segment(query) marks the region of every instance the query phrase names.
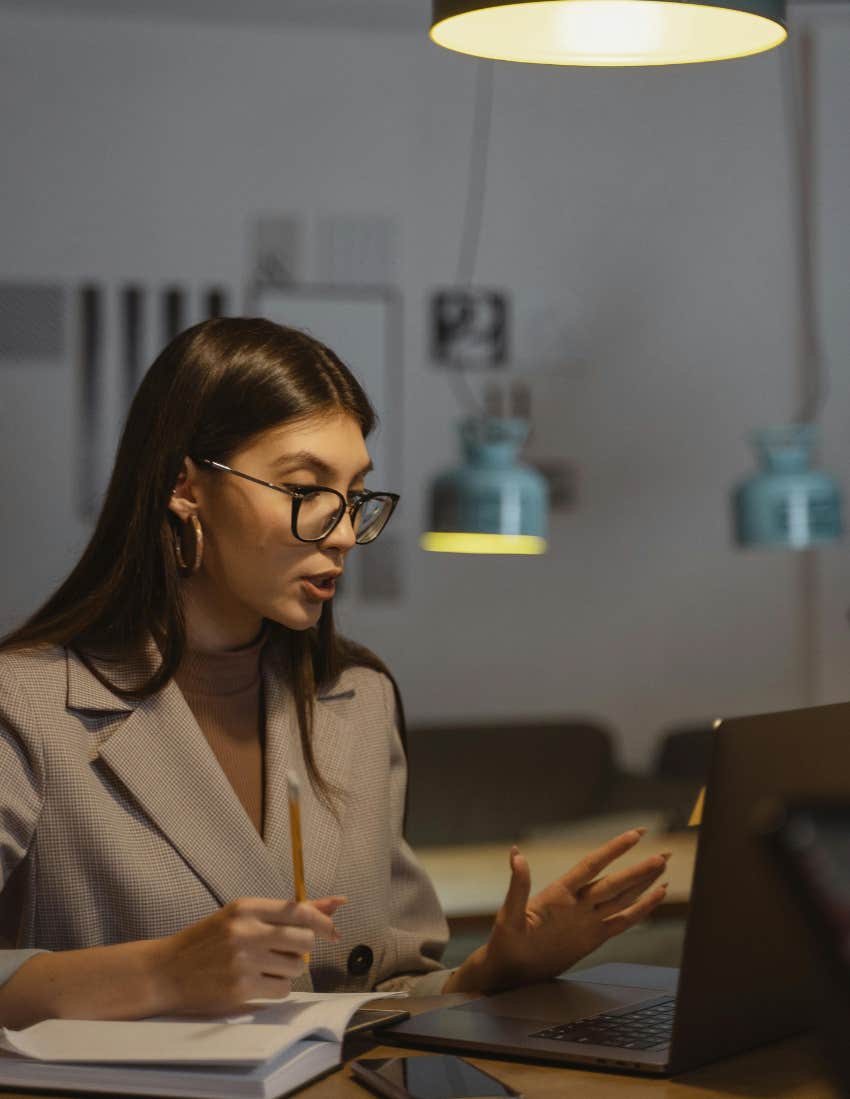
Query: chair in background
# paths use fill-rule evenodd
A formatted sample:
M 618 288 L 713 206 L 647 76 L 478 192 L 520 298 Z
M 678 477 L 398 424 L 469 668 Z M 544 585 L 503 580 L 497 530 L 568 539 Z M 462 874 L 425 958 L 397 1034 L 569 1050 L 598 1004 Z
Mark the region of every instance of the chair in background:
M 605 813 L 641 812 L 645 810 L 662 811 L 666 817 L 665 828 L 672 832 L 686 829 L 698 795 L 707 778 L 712 744 L 713 724 L 705 723 L 671 728 L 660 734 L 651 769 L 647 774 L 619 771 L 598 811 Z
M 548 720 L 544 721 L 519 720 L 409 728 L 407 749 L 409 772 L 407 838 L 414 846 L 515 841 L 531 829 L 562 823 L 595 811 L 606 794 L 616 772 L 612 736 L 604 726 L 591 721 Z
M 670 831 L 682 830 L 687 828 L 698 795 L 707 782 L 713 743 L 714 729 L 712 724 L 702 724 L 670 729 L 659 738 L 653 770 L 653 777 L 667 788 L 669 813 L 667 826 Z
M 659 741 L 656 753 L 653 772 L 657 777 L 675 780 L 690 780 L 701 786 L 705 784 L 708 775 L 713 741 L 713 725 L 698 725 L 672 729 L 666 732 Z

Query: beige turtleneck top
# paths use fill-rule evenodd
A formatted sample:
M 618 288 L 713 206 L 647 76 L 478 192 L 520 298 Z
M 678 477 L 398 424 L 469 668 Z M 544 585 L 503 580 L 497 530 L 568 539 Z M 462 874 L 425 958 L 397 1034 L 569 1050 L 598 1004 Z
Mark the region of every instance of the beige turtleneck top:
M 201 652 L 187 649 L 175 679 L 219 763 L 259 834 L 263 834 L 264 804 L 264 713 L 260 657 L 268 633 L 264 630 L 254 642 L 243 648 L 221 652 Z

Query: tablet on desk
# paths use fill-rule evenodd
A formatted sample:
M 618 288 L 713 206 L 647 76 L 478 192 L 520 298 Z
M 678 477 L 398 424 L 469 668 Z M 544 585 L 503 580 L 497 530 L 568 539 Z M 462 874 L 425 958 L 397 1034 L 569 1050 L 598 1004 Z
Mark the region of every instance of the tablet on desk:
M 390 1099 L 514 1099 L 523 1099 L 521 1094 L 489 1073 L 456 1056 L 439 1054 L 360 1059 L 351 1063 L 352 1076 L 378 1095 Z

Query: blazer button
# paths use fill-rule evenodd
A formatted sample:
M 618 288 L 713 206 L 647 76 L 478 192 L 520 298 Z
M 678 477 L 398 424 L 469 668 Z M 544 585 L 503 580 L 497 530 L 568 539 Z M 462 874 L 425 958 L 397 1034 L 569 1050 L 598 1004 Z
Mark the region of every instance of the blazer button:
M 370 947 L 364 944 L 359 944 L 351 950 L 347 962 L 347 968 L 349 973 L 353 976 L 359 976 L 368 972 L 372 965 L 374 959 L 373 952 Z

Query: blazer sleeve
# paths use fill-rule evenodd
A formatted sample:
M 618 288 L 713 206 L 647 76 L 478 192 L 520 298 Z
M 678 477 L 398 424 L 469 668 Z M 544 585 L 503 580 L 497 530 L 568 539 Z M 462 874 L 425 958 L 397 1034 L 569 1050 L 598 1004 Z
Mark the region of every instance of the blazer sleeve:
M 40 759 L 35 760 L 26 752 L 20 739 L 11 729 L 7 713 L 1 713 L 0 718 L 0 927 L 13 926 L 15 914 L 5 910 L 3 891 L 14 870 L 27 854 L 40 816 L 43 800 L 44 777 Z M 0 949 L 0 985 L 5 984 L 24 962 L 44 951 L 39 949 Z M 7 939 L 0 938 L 0 947 L 6 946 Z
M 392 973 L 380 978 L 374 986 L 376 991 L 405 991 L 413 995 L 431 995 L 440 993 L 452 971 L 443 967 L 440 961 L 449 937 L 448 927 L 433 885 L 403 836 L 403 823 L 407 784 L 407 761 L 400 735 L 394 692 L 390 680 L 380 675 L 391 733 L 390 766 L 390 803 L 392 836 L 390 933 L 394 940 L 395 949 L 391 954 L 395 959 Z

